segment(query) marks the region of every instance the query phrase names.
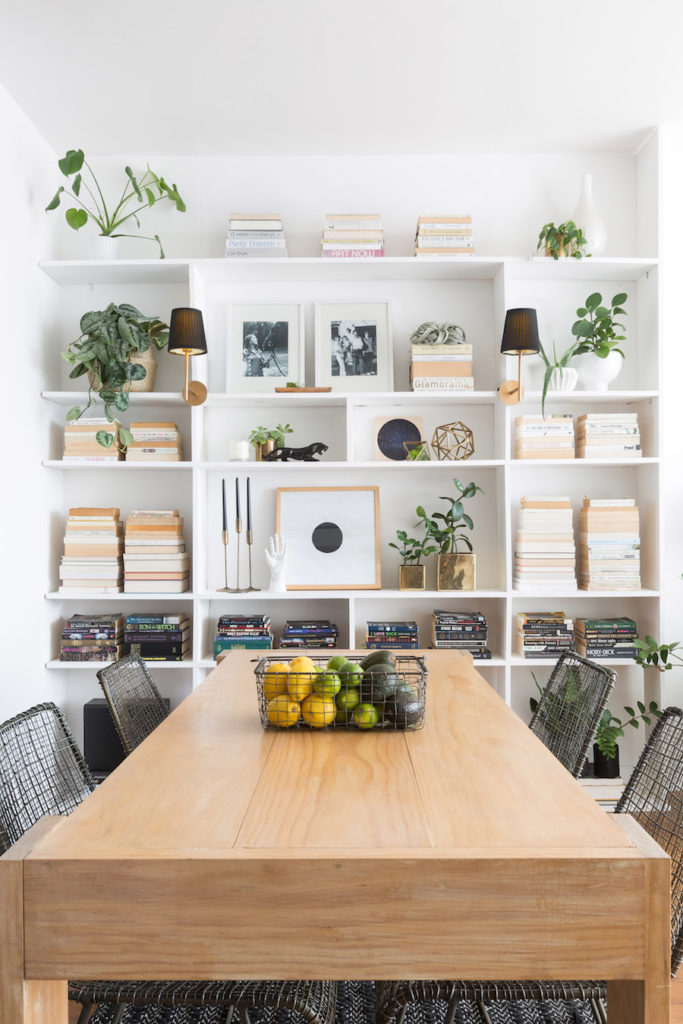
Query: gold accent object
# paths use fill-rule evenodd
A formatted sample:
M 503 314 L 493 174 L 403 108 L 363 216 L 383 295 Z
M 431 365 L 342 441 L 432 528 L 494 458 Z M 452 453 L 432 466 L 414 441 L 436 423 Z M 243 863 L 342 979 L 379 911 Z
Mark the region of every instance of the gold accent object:
M 468 459 L 473 455 L 475 450 L 472 430 L 459 420 L 454 422 L 439 426 L 435 429 L 431 444 L 438 459 L 444 461 L 460 461 Z
M 425 565 L 401 565 L 399 568 L 399 590 L 425 590 Z
M 476 586 L 476 555 L 472 553 L 456 554 L 438 554 L 438 574 L 437 587 L 438 591 L 451 590 L 474 590 Z
M 406 453 L 406 461 L 430 461 L 429 443 L 423 439 L 418 442 L 403 441 L 403 446 Z

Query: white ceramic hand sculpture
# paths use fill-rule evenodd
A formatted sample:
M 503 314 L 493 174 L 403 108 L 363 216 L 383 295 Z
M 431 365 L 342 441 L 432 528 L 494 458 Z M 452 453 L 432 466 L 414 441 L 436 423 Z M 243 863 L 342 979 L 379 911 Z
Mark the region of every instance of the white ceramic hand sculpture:
M 271 592 L 281 593 L 286 591 L 285 577 L 286 545 L 285 541 L 278 535 L 269 537 L 269 545 L 265 552 L 265 557 L 271 573 L 269 588 Z

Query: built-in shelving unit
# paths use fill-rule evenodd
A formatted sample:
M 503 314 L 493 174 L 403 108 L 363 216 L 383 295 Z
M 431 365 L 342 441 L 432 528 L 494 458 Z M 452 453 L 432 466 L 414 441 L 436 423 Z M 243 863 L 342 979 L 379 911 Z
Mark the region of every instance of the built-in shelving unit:
M 216 619 L 222 612 L 244 608 L 271 612 L 276 636 L 287 618 L 330 617 L 340 628 L 340 646 L 361 647 L 368 618 L 416 618 L 425 644 L 433 608 L 479 608 L 487 616 L 492 659 L 476 665 L 497 691 L 522 717 L 528 717 L 528 698 L 535 692 L 532 671 L 541 682 L 550 673 L 551 660 L 524 661 L 515 651 L 516 612 L 562 608 L 572 615 L 631 615 L 643 633 L 660 634 L 659 289 L 656 259 L 534 260 L 474 257 L 416 260 L 408 257 L 376 259 L 216 259 L 46 262 L 41 265 L 55 283 L 60 335 L 70 339 L 82 312 L 123 300 L 167 319 L 174 305 L 200 306 L 205 314 L 209 354 L 192 362 L 192 374 L 210 387 L 206 405 L 189 409 L 179 393 L 183 362 L 161 353 L 155 393 L 131 395 L 130 418 L 174 419 L 182 432 L 187 462 L 150 464 L 73 464 L 60 461 L 65 411 L 80 397 L 56 353 L 44 395 L 48 421 L 44 464 L 48 483 L 52 555 L 46 597 L 54 610 L 51 646 L 46 642 L 45 663 L 52 672 L 74 673 L 79 703 L 98 693 L 94 666 L 54 661 L 59 625 L 66 615 L 88 609 L 181 609 L 193 618 L 193 651 L 187 662 L 150 665 L 153 673 L 173 668 L 171 695 L 175 701 L 199 683 L 213 664 L 211 653 Z M 498 383 L 516 373 L 516 365 L 498 352 L 506 308 L 530 305 L 538 309 L 542 340 L 567 346 L 576 307 L 595 290 L 628 292 L 627 360 L 613 391 L 548 394 L 547 405 L 551 412 L 638 411 L 643 441 L 643 458 L 622 460 L 514 460 L 514 417 L 540 410 L 542 367 L 539 359 L 524 360 L 525 394 L 521 405 L 506 408 L 497 398 Z M 274 529 L 277 487 L 372 483 L 380 487 L 382 590 L 224 593 L 220 513 L 221 480 L 225 477 L 231 495 L 235 476 L 251 478 L 254 509 L 254 584 L 265 589 L 269 575 L 262 552 Z M 316 302 L 372 300 L 391 302 L 394 354 L 394 391 L 359 394 L 334 390 L 327 394 L 226 393 L 227 310 L 235 302 L 297 301 L 306 304 L 306 381 L 313 384 L 313 310 Z M 642 512 L 642 590 L 634 592 L 521 593 L 512 589 L 512 555 L 520 497 L 541 494 L 569 494 L 576 511 L 585 493 L 595 497 L 634 496 Z M 58 593 L 56 584 L 66 510 L 73 504 L 117 505 L 124 518 L 132 508 L 179 507 L 185 519 L 186 539 L 192 555 L 192 592 L 176 595 Z M 469 592 L 436 592 L 434 564 L 428 563 L 426 591 L 398 591 L 398 557 L 388 545 L 398 527 L 413 527 L 417 503 L 435 509 L 455 477 L 474 480 L 485 491 L 471 503 L 479 589 Z M 425 320 L 453 320 L 463 326 L 474 348 L 475 393 L 431 395 L 408 392 L 408 337 Z M 375 418 L 401 413 L 422 416 L 427 440 L 437 425 L 461 419 L 474 431 L 475 453 L 467 462 L 390 463 L 374 461 Z M 330 447 L 319 463 L 228 462 L 228 442 L 245 439 L 253 426 L 289 421 L 293 445 L 322 440 Z M 619 663 L 618 708 L 637 696 L 659 699 L 659 680 L 628 662 Z M 235 535 L 228 546 L 231 585 L 235 584 Z M 636 760 L 637 746 L 626 752 L 626 763 Z M 242 548 L 242 586 L 247 552 Z

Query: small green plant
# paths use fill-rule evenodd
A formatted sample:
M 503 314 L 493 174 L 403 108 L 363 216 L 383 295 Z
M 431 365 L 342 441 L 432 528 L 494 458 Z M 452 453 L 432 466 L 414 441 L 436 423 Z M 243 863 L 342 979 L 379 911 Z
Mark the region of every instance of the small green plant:
M 473 548 L 467 532 L 473 530 L 474 526 L 472 519 L 464 510 L 463 501 L 474 497 L 478 491 L 483 494 L 483 490 L 472 482 L 464 484 L 454 477 L 454 483 L 458 493 L 457 497 L 441 496 L 440 499 L 450 503 L 446 513 L 438 512 L 427 515 L 423 506 L 418 506 L 416 511 L 425 529 L 426 535 L 435 542 L 441 554 L 455 554 L 459 552 L 459 546 L 463 545 L 471 552 Z
M 566 712 L 571 706 L 576 705 L 581 696 L 581 679 L 579 670 L 574 666 L 569 666 L 564 680 L 558 692 L 550 692 L 546 695 L 544 711 L 544 722 L 550 733 L 554 736 L 561 736 L 566 729 Z M 544 689 L 539 683 L 533 671 L 531 674 L 540 698 L 544 693 Z M 529 703 L 531 711 L 535 713 L 539 705 L 539 700 L 530 696 Z
M 659 644 L 651 635 L 646 635 L 645 640 L 635 639 L 634 643 L 638 650 L 635 660 L 637 664 L 643 667 L 654 667 L 661 672 L 667 671 L 683 663 L 683 658 L 675 651 L 680 645 L 680 641 L 666 644 Z
M 607 709 L 603 710 L 595 735 L 595 742 L 601 754 L 606 758 L 614 758 L 616 754 L 617 740 L 624 735 L 624 728 L 630 726 L 637 729 L 640 725 L 640 721 L 644 721 L 647 725 L 651 724 L 653 718 L 661 717 L 662 713 L 655 701 L 650 701 L 648 708 L 642 701 L 636 701 L 638 712 L 632 707 L 625 705 L 624 710 L 629 717 L 628 719 L 622 719 L 615 716 Z
M 434 553 L 438 550 L 437 546 L 430 543 L 430 538 L 426 533 L 422 540 L 415 538 L 409 537 L 406 531 L 397 529 L 396 534 L 397 538 L 400 543 L 389 542 L 389 546 L 398 551 L 401 557 L 401 561 L 403 565 L 420 565 L 422 558 Z
M 299 388 L 300 386 L 297 382 L 291 381 L 287 381 L 285 385 L 286 388 L 290 389 Z
M 277 447 L 282 447 L 285 445 L 286 435 L 293 433 L 293 428 L 288 424 L 277 424 L 276 427 L 269 429 L 268 433 L 268 437 L 274 439 Z
M 554 259 L 567 256 L 580 259 L 591 254 L 583 252 L 588 244 L 581 228 L 578 228 L 571 219 L 556 226 L 552 221 L 544 225 L 539 234 L 537 252 L 544 248 L 546 256 L 550 256 Z
M 429 461 L 430 459 L 428 445 L 424 440 L 419 442 L 406 442 L 404 445 L 406 452 L 406 461 Z
M 625 335 L 616 332 L 625 330 L 624 326 L 616 321 L 616 317 L 627 315 L 625 309 L 622 308 L 628 297 L 627 293 L 618 293 L 613 297 L 609 306 L 602 305 L 602 294 L 595 292 L 588 296 L 584 305 L 576 310 L 578 320 L 572 325 L 572 334 L 578 339 L 573 355 L 592 353 L 604 360 L 612 351 L 616 351 L 625 359 L 624 353 L 619 346 L 619 342 L 625 340 Z
M 96 224 L 102 236 L 144 238 L 158 242 L 161 259 L 165 255 L 159 236 L 146 236 L 122 233 L 119 229 L 132 218 L 140 229 L 139 213 L 163 200 L 171 201 L 179 212 L 185 212 L 186 207 L 175 185 L 168 185 L 163 177 L 158 177 L 148 166 L 142 177 L 138 181 L 129 166 L 125 167 L 126 181 L 120 198 L 116 204 L 108 206 L 93 170 L 85 159 L 83 149 L 69 151 L 57 163 L 65 178 L 71 179 L 69 187 L 61 185 L 48 205 L 46 211 L 57 209 L 60 205 L 62 194 L 71 198 L 77 204 L 65 210 L 65 218 L 71 229 L 78 230 L 90 219 Z M 87 192 L 89 199 L 84 203 L 82 192 Z M 85 166 L 87 175 L 82 171 Z
M 555 343 L 553 340 L 553 360 L 551 362 L 543 347 L 542 343 L 540 343 L 540 355 L 545 367 L 542 395 L 542 414 L 545 418 L 545 402 L 551 376 L 555 369 L 564 369 L 568 367 L 571 360 L 577 352 L 578 342 L 573 343 L 558 359 L 556 351 Z
M 265 444 L 270 437 L 269 429 L 263 426 L 259 426 L 251 430 L 248 440 L 254 446 Z

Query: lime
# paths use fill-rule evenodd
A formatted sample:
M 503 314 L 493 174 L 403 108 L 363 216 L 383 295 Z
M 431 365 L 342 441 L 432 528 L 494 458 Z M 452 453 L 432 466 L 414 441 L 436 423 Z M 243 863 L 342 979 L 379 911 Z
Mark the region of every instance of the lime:
M 346 656 L 342 655 L 336 655 L 331 657 L 327 663 L 327 669 L 333 671 L 338 672 L 341 667 L 345 664 L 347 660 Z
M 341 681 L 339 676 L 336 672 L 327 670 L 314 677 L 313 682 L 313 688 L 314 692 L 330 698 L 334 698 L 341 688 Z
M 380 716 L 378 710 L 373 704 L 367 703 L 360 703 L 355 708 L 352 715 L 354 723 L 361 729 L 371 729 L 378 723 Z
M 268 704 L 266 710 L 266 715 L 269 722 L 274 725 L 280 728 L 289 728 L 297 723 L 301 714 L 301 710 L 300 705 L 285 694 L 281 694 L 272 699 Z
M 315 728 L 322 728 L 329 724 L 334 720 L 336 712 L 336 706 L 333 699 L 328 698 L 322 695 L 313 693 L 301 703 L 301 715 L 305 722 Z
M 363 677 L 363 669 L 357 664 L 347 660 L 342 667 L 338 671 L 343 686 L 348 687 L 358 687 Z
M 337 694 L 335 700 L 337 708 L 350 713 L 360 702 L 360 692 L 356 689 L 342 689 Z

